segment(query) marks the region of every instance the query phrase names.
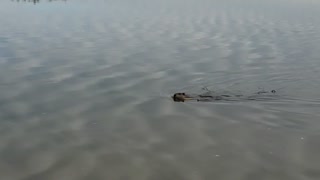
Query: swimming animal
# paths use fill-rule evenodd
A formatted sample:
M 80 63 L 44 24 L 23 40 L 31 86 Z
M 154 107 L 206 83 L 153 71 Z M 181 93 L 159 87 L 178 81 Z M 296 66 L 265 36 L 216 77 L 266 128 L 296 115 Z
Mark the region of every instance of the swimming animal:
M 260 95 L 265 94 L 275 94 L 276 92 L 275 90 L 267 91 L 262 90 L 264 91 L 259 91 L 253 95 L 249 96 L 240 95 L 236 95 L 220 94 L 221 95 L 215 94 L 207 94 L 209 93 L 195 95 L 184 93 L 175 93 L 172 97 L 173 101 L 177 102 L 194 101 L 220 101 L 222 100 L 229 101 L 246 100 L 255 100 L 262 96 Z

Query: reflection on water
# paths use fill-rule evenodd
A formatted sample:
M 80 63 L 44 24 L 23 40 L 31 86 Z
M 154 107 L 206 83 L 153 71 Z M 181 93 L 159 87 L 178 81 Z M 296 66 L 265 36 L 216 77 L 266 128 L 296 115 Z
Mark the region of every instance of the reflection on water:
M 40 0 L 12 0 L 10 1 L 23 2 L 31 2 L 35 4 L 40 2 Z M 47 0 L 47 2 L 58 1 L 68 1 L 66 0 Z
M 0 178 L 8 180 L 38 180 L 127 179 L 169 179 L 180 180 L 233 179 L 254 180 L 258 179 L 293 180 L 318 180 L 320 176 L 319 112 L 320 102 L 320 38 L 319 3 L 312 1 L 270 1 L 266 2 L 244 1 L 213 1 L 201 0 L 126 1 L 83 0 L 51 3 L 43 0 L 36 6 L 8 1 L 0 1 Z M 261 89 L 277 91 L 277 97 L 269 101 L 249 101 L 210 103 L 193 102 L 187 103 L 174 103 L 170 97 L 175 92 L 201 93 L 203 86 L 220 93 L 251 95 Z

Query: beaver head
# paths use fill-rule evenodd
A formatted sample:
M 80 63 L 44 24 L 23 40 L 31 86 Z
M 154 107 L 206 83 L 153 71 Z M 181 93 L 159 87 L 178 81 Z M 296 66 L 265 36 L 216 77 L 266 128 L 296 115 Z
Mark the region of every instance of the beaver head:
M 189 96 L 184 93 L 175 93 L 172 97 L 172 99 L 176 102 L 185 102 L 183 101 L 188 100 L 191 98 Z

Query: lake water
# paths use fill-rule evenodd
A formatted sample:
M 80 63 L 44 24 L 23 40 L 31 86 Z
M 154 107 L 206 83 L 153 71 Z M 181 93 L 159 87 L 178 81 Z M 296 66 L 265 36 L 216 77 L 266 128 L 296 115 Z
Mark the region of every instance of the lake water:
M 18 1 L 2 0 L 0 7 L 0 180 L 226 180 L 320 180 L 320 2 L 311 0 L 273 0 L 269 1 L 237 0 L 118 0 Z M 196 102 L 176 103 L 169 97 L 176 92 L 201 93 L 203 87 L 219 92 L 238 93 L 249 95 L 260 90 L 277 90 L 275 99 L 263 101 L 209 102 Z

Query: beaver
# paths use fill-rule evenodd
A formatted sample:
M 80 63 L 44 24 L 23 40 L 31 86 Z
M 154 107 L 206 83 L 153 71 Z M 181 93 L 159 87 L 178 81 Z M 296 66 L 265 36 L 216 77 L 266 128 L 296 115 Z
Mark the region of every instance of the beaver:
M 182 93 L 178 92 L 180 93 L 175 93 L 171 98 L 176 102 L 182 102 L 194 100 L 195 101 L 220 101 L 218 100 L 234 101 L 236 97 L 237 98 L 243 97 L 243 95 L 229 95 L 225 94 L 217 95 L 209 95 L 205 94 L 193 95 L 185 93 Z M 256 93 L 254 94 L 258 95 L 270 93 L 274 94 L 275 92 L 276 94 L 276 90 L 273 90 L 269 91 L 259 91 Z M 255 100 L 256 98 L 256 96 L 249 96 L 244 99 L 251 100 Z

